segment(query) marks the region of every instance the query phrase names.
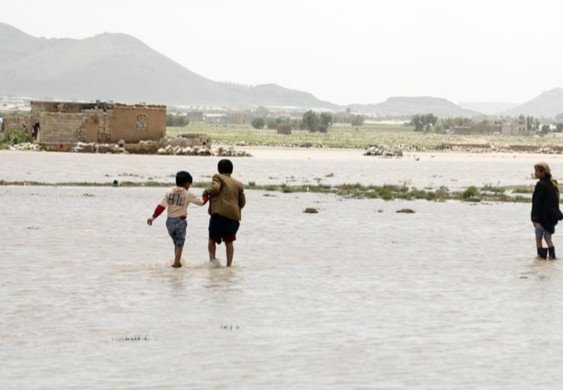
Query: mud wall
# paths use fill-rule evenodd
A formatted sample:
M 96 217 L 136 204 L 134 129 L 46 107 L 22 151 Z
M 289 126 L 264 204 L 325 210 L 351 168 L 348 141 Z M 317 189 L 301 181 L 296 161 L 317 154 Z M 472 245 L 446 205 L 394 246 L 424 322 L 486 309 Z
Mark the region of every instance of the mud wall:
M 128 106 L 116 105 L 111 112 L 111 137 L 110 142 L 117 142 L 123 139 L 127 143 L 131 143 L 138 142 L 142 140 L 159 140 L 165 137 L 166 133 L 166 107 L 162 106 Z

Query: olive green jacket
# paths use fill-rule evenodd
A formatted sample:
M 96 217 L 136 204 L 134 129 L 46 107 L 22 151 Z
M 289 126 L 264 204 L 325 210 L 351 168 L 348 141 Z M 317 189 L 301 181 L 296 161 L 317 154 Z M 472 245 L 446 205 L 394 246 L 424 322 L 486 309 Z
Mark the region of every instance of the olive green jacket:
M 209 206 L 208 211 L 210 215 L 217 214 L 227 218 L 239 221 L 241 220 L 241 209 L 246 205 L 246 200 L 242 183 L 233 178 L 228 174 L 215 174 L 212 179 L 212 184 L 205 190 L 209 196 Z

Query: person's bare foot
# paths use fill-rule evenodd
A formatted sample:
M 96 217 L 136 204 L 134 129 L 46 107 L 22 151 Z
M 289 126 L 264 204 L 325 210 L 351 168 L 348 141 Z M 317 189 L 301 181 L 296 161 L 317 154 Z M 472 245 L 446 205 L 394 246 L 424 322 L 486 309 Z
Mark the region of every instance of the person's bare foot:
M 180 268 L 182 265 L 179 263 L 175 263 L 171 266 L 174 268 Z

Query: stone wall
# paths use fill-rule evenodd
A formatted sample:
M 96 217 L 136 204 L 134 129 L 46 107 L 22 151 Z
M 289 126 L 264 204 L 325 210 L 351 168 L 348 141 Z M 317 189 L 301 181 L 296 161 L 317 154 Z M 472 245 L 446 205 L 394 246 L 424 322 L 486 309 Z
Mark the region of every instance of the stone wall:
M 110 132 L 111 136 L 110 142 L 117 142 L 122 139 L 129 143 L 138 142 L 142 140 L 159 140 L 165 137 L 166 133 L 166 106 L 150 106 L 136 105 L 137 106 L 115 105 L 111 113 L 111 128 Z
M 511 123 L 503 123 L 502 126 L 501 133 L 504 135 L 516 135 L 525 136 L 530 135 L 530 133 L 527 128 L 527 124 Z
M 81 130 L 87 118 L 87 114 L 79 113 L 69 113 L 47 112 L 42 112 L 39 117 L 40 127 L 37 140 L 42 143 L 78 142 L 81 141 L 86 142 L 81 137 Z
M 31 135 L 31 119 L 29 115 L 21 116 L 3 117 L 3 126 L 5 131 L 10 130 L 14 130 L 23 131 L 30 135 Z
M 123 140 L 127 143 L 134 143 L 144 140 L 159 140 L 166 136 L 166 106 L 130 105 L 99 103 L 47 102 L 32 101 L 30 123 L 41 123 L 37 142 L 46 143 L 76 142 L 113 143 Z

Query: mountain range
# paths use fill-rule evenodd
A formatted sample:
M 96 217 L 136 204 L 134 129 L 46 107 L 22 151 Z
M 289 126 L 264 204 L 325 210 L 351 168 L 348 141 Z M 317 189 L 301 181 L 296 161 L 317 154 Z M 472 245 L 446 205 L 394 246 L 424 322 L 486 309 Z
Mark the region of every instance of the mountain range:
M 5 23 L 0 23 L 0 96 L 19 96 L 50 100 L 110 100 L 127 103 L 142 102 L 160 104 L 209 107 L 248 108 L 259 106 L 276 107 L 289 107 L 301 109 L 340 110 L 350 107 L 353 112 L 375 114 L 385 116 L 405 116 L 423 113 L 432 113 L 438 116 L 461 116 L 474 117 L 480 115 L 475 104 L 463 108 L 445 99 L 436 97 L 392 97 L 383 102 L 375 104 L 352 104 L 344 107 L 319 99 L 310 93 L 286 88 L 275 84 L 249 86 L 213 81 L 190 70 L 154 50 L 139 40 L 129 35 L 117 33 L 105 33 L 82 39 L 55 39 L 37 38 Z M 555 88 L 530 101 L 501 112 L 506 115 L 529 115 L 551 117 L 563 112 L 563 89 Z
M 370 104 L 366 105 L 354 104 L 350 106 L 353 112 L 368 113 L 385 116 L 408 116 L 425 113 L 432 113 L 438 116 L 457 117 L 475 117 L 483 115 L 478 112 L 462 108 L 444 98 L 428 97 L 390 97 L 386 101 L 376 104 Z
M 197 74 L 152 49 L 137 39 L 129 35 L 105 33 L 84 39 L 49 39 L 33 37 L 7 24 L 0 23 L 0 94 L 49 99 L 111 100 L 123 102 L 139 102 L 187 105 L 240 107 L 261 105 L 274 106 L 312 107 L 336 110 L 337 105 L 318 99 L 309 93 L 289 89 L 273 84 L 247 86 L 213 81 Z

